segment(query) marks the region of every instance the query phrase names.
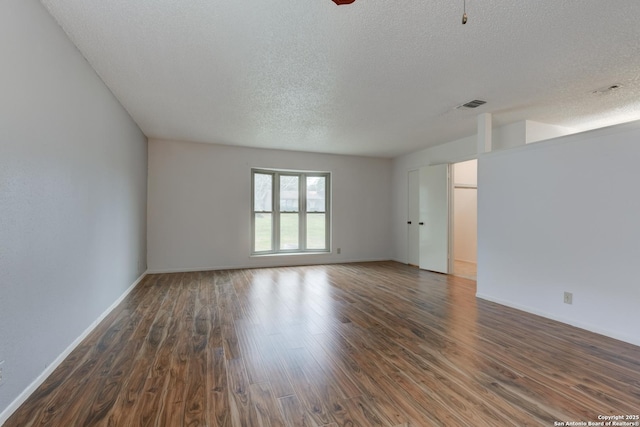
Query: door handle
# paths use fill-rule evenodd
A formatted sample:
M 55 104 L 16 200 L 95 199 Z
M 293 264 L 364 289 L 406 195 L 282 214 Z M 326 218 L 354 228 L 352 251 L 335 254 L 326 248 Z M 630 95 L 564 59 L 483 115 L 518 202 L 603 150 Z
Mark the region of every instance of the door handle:
M 407 221 L 407 224 L 410 224 L 408 225 L 412 224 L 412 221 Z
M 424 222 L 419 222 L 419 225 L 424 225 Z

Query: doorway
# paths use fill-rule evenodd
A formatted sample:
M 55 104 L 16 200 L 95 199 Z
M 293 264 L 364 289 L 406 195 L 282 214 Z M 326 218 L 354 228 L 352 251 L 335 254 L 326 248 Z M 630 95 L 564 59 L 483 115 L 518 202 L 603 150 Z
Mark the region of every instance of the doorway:
M 477 278 L 477 159 L 468 161 L 453 164 L 453 179 L 452 228 L 453 240 L 452 245 L 453 275 L 474 280 Z

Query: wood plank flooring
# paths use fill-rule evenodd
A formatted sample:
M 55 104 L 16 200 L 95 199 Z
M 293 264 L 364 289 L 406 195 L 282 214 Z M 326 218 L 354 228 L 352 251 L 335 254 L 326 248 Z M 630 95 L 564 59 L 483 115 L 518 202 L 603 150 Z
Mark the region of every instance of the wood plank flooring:
M 393 262 L 149 275 L 67 359 L 4 425 L 11 426 L 288 426 L 553 426 L 555 422 L 579 421 L 596 422 L 599 415 L 632 415 L 640 413 L 640 348 L 475 298 L 475 283 L 462 278 L 431 273 Z

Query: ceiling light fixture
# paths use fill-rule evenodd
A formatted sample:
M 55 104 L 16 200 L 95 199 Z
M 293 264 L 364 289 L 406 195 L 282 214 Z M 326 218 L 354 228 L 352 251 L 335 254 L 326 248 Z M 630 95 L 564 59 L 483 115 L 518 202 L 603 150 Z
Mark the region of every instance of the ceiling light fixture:
M 598 89 L 597 89 L 591 92 L 593 94 L 605 94 L 619 89 L 623 86 L 620 84 L 614 84 Z
M 463 25 L 467 23 L 468 19 L 468 17 L 466 13 L 466 0 L 463 0 L 463 10 L 462 23 Z M 335 4 L 339 6 L 340 5 L 352 4 L 355 0 L 332 0 Z

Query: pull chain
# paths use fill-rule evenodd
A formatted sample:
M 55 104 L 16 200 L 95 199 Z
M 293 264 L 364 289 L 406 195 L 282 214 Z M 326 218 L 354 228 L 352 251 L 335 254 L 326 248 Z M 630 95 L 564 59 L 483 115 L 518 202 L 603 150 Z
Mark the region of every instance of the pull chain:
M 463 10 L 462 23 L 463 25 L 467 23 L 468 18 L 466 12 L 466 0 L 463 0 Z

